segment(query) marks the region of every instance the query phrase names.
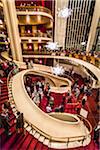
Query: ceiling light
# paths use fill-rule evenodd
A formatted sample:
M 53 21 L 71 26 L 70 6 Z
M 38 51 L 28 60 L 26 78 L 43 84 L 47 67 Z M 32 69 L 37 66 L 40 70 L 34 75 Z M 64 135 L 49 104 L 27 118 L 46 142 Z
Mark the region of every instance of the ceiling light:
M 50 50 L 59 50 L 59 47 L 57 42 L 48 42 L 46 46 L 45 47 Z
M 68 18 L 72 13 L 72 10 L 68 8 L 64 8 L 58 11 L 58 17 L 64 18 Z
M 26 22 L 29 23 L 30 21 L 30 16 L 28 14 L 26 17 Z
M 81 46 L 82 44 L 83 46 L 87 43 L 85 42 L 81 42 Z
M 32 47 L 33 46 L 29 45 L 29 49 L 32 49 Z
M 58 63 L 56 66 L 51 68 L 51 72 L 56 75 L 63 75 L 64 73 L 65 72 L 63 67 L 61 65 L 60 67 Z

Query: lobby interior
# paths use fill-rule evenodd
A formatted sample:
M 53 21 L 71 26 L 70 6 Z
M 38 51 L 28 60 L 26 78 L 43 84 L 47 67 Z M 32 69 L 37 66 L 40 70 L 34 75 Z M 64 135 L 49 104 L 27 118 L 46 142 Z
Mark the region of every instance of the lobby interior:
M 99 110 L 100 104 L 99 100 L 100 98 L 100 0 L 0 0 L 0 122 L 0 150 L 58 150 L 56 149 L 65 150 L 99 150 L 100 137 L 98 136 L 100 132 Z M 22 113 L 24 117 L 24 127 L 25 134 L 21 129 L 20 133 L 17 132 L 16 127 L 17 114 L 18 112 Z M 2 116 L 5 118 L 9 125 L 9 133 L 6 133 L 6 130 L 2 122 Z M 9 104 L 6 114 L 8 118 L 4 115 L 6 109 L 4 107 L 5 103 Z

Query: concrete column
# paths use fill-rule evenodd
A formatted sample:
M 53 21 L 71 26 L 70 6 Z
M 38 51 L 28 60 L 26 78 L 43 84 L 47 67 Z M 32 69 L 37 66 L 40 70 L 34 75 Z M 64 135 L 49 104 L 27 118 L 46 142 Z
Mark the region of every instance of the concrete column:
M 15 0 L 2 0 L 4 7 L 4 12 L 6 20 L 8 32 L 10 40 L 11 47 L 13 58 L 14 59 L 18 61 L 22 61 L 22 52 L 21 48 L 20 39 L 18 28 L 17 14 L 16 13 Z
M 100 16 L 100 0 L 96 0 L 94 11 L 92 21 L 90 30 L 87 44 L 86 50 L 87 54 L 92 48 L 94 42 L 96 31 L 96 30 Z
M 66 28 L 66 19 L 64 18 L 59 18 L 57 13 L 58 11 L 58 7 L 60 10 L 63 9 L 65 6 L 66 8 L 68 4 L 68 0 L 56 0 L 55 3 L 55 33 L 54 42 L 58 42 L 59 45 L 63 46 L 64 49 L 65 40 Z
M 3 4 L 3 8 L 5 20 L 6 21 L 7 29 L 10 41 L 10 45 L 13 59 L 16 60 L 16 55 L 14 45 L 12 41 L 13 41 L 13 37 L 11 32 L 11 28 L 10 25 L 11 27 L 10 23 L 11 25 L 9 16 L 8 12 L 8 8 L 5 0 L 2 0 Z

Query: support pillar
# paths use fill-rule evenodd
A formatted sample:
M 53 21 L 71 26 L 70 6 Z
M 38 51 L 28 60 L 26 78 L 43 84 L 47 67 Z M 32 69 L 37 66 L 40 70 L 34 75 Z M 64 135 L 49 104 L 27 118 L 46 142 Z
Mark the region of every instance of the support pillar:
M 86 50 L 87 53 L 89 53 L 89 52 L 92 48 L 95 38 L 96 30 L 100 16 L 100 0 L 96 0 L 94 11 L 92 21 L 90 30 L 89 34 L 88 39 Z
M 18 61 L 23 61 L 22 56 L 22 52 L 21 48 L 20 39 L 18 28 L 18 22 L 17 17 L 15 4 L 15 0 L 2 0 L 3 4 L 4 13 L 6 21 L 8 32 L 9 37 L 10 41 L 11 48 L 13 59 L 17 60 Z
M 58 17 L 58 7 L 61 11 L 61 9 L 68 6 L 68 0 L 56 0 L 55 3 L 55 33 L 54 42 L 58 42 L 59 45 L 63 46 L 64 49 L 65 47 L 65 41 L 66 27 L 66 20 L 67 19 Z

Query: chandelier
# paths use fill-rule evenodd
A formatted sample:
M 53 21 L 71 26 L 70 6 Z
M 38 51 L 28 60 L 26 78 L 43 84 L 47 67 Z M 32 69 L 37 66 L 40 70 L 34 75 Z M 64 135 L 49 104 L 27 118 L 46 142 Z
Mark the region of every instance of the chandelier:
M 59 50 L 59 46 L 57 42 L 47 42 L 47 45 L 45 47 L 49 50 Z
M 58 17 L 64 18 L 68 18 L 72 13 L 72 10 L 68 8 L 64 8 L 58 11 Z
M 81 42 L 81 44 L 83 47 L 86 43 L 87 42 Z
M 63 67 L 61 65 L 60 67 L 58 63 L 56 66 L 51 68 L 51 72 L 56 75 L 63 75 L 65 71 Z

